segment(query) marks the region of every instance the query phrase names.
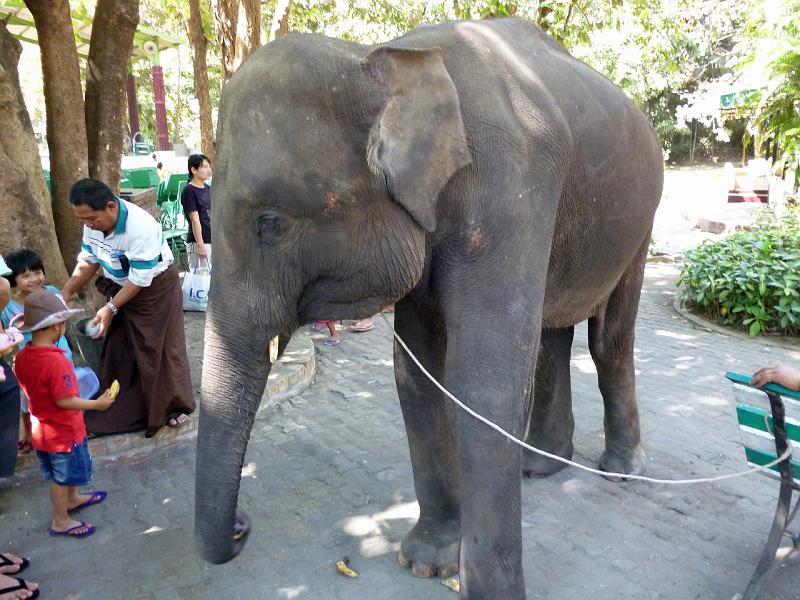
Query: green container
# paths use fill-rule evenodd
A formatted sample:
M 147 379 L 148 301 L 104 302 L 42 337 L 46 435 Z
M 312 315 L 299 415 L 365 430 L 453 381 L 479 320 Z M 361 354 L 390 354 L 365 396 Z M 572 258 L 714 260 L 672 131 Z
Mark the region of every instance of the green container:
M 128 177 L 131 187 L 136 188 L 147 188 L 159 186 L 159 180 L 156 167 L 146 167 L 142 168 L 132 169 L 128 171 Z

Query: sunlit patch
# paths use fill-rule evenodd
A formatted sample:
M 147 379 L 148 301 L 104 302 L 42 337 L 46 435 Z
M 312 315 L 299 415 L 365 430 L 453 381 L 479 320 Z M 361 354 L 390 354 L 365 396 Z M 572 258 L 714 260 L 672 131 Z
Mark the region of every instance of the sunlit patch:
M 571 359 L 571 365 L 582 373 L 591 374 L 596 374 L 596 368 L 594 363 L 590 356 L 578 356 Z
M 244 477 L 249 477 L 256 478 L 257 465 L 253 461 L 243 466 L 241 476 Z
M 579 479 L 575 478 L 574 479 L 570 479 L 564 482 L 561 486 L 562 491 L 567 494 L 574 495 L 582 493 L 587 487 L 585 482 Z
M 695 336 L 662 330 L 659 329 L 654 331 L 655 334 L 663 337 L 667 337 L 683 341 L 690 341 L 696 339 L 696 336 Z
M 141 535 L 158 533 L 164 531 L 163 527 L 153 526 L 140 533 Z
M 362 556 L 369 558 L 399 551 L 401 542 L 392 542 L 386 537 L 392 521 L 404 520 L 411 524 L 415 523 L 419 517 L 419 506 L 416 502 L 399 502 L 385 510 L 371 515 L 357 515 L 344 520 L 342 524 L 342 531 L 354 537 L 361 538 L 359 547 L 359 551 Z
M 278 588 L 278 594 L 282 597 L 289 599 L 289 600 L 300 597 L 308 591 L 308 587 L 301 585 L 299 586 L 282 588 Z

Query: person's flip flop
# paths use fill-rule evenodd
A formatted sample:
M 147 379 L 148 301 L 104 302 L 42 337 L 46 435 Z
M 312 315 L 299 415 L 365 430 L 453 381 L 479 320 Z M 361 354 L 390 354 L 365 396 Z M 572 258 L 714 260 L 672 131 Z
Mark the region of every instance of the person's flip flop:
M 0 595 L 6 594 L 17 591 L 26 590 L 32 592 L 32 595 L 28 597 L 31 600 L 39 597 L 39 589 L 33 590 L 29 589 L 25 580 L 21 578 L 9 577 L 19 584 L 16 586 L 0 589 Z
M 19 557 L 22 563 L 15 563 L 4 554 L 0 552 L 0 568 L 4 567 L 13 566 L 19 566 L 19 570 L 12 572 L 0 572 L 0 574 L 9 575 L 14 575 L 22 572 L 30 565 L 30 561 L 23 557 Z
M 340 339 L 336 338 L 328 338 L 322 343 L 327 346 L 334 346 L 338 345 L 341 341 Z
M 69 512 L 75 512 L 83 509 L 89 506 L 99 504 L 103 502 L 107 496 L 107 491 L 95 491 L 91 493 L 90 499 L 69 510 Z
M 373 322 L 368 325 L 364 326 L 365 325 L 359 325 L 353 324 L 355 325 L 351 326 L 351 330 L 355 332 L 365 332 L 370 330 L 374 328 L 374 322 Z
M 93 534 L 95 530 L 95 526 L 88 525 L 84 522 L 80 522 L 79 524 L 67 530 L 61 531 L 51 529 L 47 530 L 50 536 L 68 536 L 81 538 L 89 536 Z M 83 527 L 87 528 L 87 530 L 83 532 L 77 532 L 75 531 Z

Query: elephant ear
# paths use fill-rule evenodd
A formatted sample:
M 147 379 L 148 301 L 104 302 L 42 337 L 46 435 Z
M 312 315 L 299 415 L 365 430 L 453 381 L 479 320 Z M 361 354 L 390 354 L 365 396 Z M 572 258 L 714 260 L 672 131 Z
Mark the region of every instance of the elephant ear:
M 404 207 L 423 228 L 430 232 L 436 229 L 436 198 L 454 173 L 471 162 L 457 91 L 444 63 L 441 49 L 403 49 L 384 46 L 370 52 L 366 59 L 369 71 L 387 90 L 387 100 L 379 117 L 370 130 L 367 152 L 367 160 L 371 170 L 385 179 L 388 190 L 393 199 Z

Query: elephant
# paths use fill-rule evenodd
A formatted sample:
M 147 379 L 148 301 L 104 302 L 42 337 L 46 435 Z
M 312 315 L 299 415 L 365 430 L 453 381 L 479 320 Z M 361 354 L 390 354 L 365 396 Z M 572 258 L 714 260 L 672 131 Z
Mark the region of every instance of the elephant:
M 574 325 L 588 318 L 590 346 L 604 403 L 606 446 L 600 465 L 607 470 L 637 472 L 643 465 L 634 383 L 634 326 L 650 235 L 663 181 L 663 154 L 655 131 L 631 100 L 605 77 L 577 60 L 538 27 L 520 18 L 424 25 L 387 44 L 367 46 L 313 34 L 287 35 L 255 51 L 225 85 L 220 102 L 212 216 L 215 259 L 207 316 L 197 451 L 195 529 L 200 554 L 213 564 L 229 561 L 241 551 L 251 529 L 248 519 L 237 508 L 241 469 L 254 418 L 271 366 L 266 354 L 268 341 L 319 319 L 362 319 L 395 302 L 394 328 L 427 370 L 457 398 L 513 435 L 564 456 L 571 455 L 572 415 L 569 394 L 569 357 Z M 521 473 L 553 471 L 548 463 L 525 463 L 519 447 L 451 403 L 395 344 L 394 373 L 409 445 L 420 518 L 401 543 L 400 562 L 419 576 L 460 574 L 462 600 L 525 598 L 521 540 Z

